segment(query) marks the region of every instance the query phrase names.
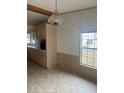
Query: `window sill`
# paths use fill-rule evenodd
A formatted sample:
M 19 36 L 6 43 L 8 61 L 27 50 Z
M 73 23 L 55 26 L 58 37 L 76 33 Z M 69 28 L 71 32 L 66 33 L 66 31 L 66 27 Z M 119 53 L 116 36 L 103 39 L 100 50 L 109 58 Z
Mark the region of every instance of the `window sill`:
M 91 66 L 86 64 L 80 63 L 80 65 L 86 67 L 91 68 L 97 70 L 97 67 Z
M 33 48 L 37 48 L 34 46 L 29 45 L 26 47 Z

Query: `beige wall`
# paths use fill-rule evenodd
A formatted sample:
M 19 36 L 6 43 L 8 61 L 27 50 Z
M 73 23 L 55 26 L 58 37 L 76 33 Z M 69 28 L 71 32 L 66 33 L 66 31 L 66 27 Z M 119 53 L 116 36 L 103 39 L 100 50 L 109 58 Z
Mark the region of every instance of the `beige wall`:
M 79 49 L 80 51 L 79 47 L 80 43 L 79 45 L 80 38 L 79 40 L 80 31 L 96 31 L 97 27 L 97 9 L 95 8 L 91 9 L 86 10 L 73 13 L 65 14 L 63 16 L 64 20 L 64 24 L 60 25 L 57 26 L 57 51 L 61 53 L 70 54 L 74 55 L 79 56 Z
M 90 68 L 86 67 L 80 65 L 80 50 L 79 52 L 80 48 L 80 31 L 84 32 L 89 31 L 96 31 L 97 29 L 97 8 L 91 8 L 93 9 L 84 10 L 72 13 L 67 14 L 63 14 L 64 22 L 64 24 L 58 25 L 57 28 L 57 44 L 58 60 L 58 66 L 63 69 L 67 69 L 75 72 L 81 74 L 79 75 L 84 75 L 93 79 L 97 79 L 97 70 L 95 69 Z
M 80 57 L 78 56 L 72 55 L 61 53 L 57 53 L 57 64 L 58 68 L 62 69 L 63 70 L 68 71 L 72 73 L 76 74 L 80 76 L 86 77 L 86 78 L 95 82 L 96 82 L 97 78 L 97 73 L 96 69 L 90 68 L 80 65 Z

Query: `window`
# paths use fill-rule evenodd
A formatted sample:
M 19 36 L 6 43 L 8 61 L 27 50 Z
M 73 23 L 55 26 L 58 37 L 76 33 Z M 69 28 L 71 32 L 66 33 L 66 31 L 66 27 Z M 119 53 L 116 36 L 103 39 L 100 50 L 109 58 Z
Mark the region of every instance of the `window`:
M 33 32 L 28 32 L 27 35 L 27 42 L 28 46 L 33 47 L 35 47 L 35 33 Z
M 30 35 L 31 34 L 27 33 L 27 42 L 29 45 L 31 41 L 30 40 Z
M 81 34 L 80 41 L 81 39 L 80 44 L 80 62 L 83 66 L 83 64 L 91 67 L 95 67 L 96 69 L 97 65 L 97 33 L 95 32 L 89 32 L 85 33 L 81 32 Z

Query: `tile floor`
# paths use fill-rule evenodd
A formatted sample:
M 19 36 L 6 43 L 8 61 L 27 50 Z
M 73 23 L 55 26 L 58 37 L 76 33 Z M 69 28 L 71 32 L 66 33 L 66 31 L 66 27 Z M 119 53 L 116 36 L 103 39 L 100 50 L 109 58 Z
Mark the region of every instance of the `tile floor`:
M 28 61 L 28 65 L 27 69 L 28 73 L 27 77 L 28 83 L 27 89 L 28 93 L 97 93 L 97 85 L 81 77 L 79 77 L 75 75 L 69 74 L 71 73 L 64 72 L 60 70 L 55 69 L 51 70 L 49 70 L 45 69 L 34 63 L 30 61 Z

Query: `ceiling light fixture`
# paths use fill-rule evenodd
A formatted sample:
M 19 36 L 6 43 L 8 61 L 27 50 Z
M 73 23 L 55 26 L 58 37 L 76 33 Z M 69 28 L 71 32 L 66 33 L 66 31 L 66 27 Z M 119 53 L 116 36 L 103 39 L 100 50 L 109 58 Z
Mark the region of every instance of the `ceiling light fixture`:
M 48 22 L 52 24 L 59 25 L 57 24 L 62 24 L 64 21 L 63 17 L 61 17 L 63 16 L 59 14 L 57 10 L 57 0 L 55 0 L 55 12 L 56 13 L 52 14 L 53 15 L 49 17 Z

